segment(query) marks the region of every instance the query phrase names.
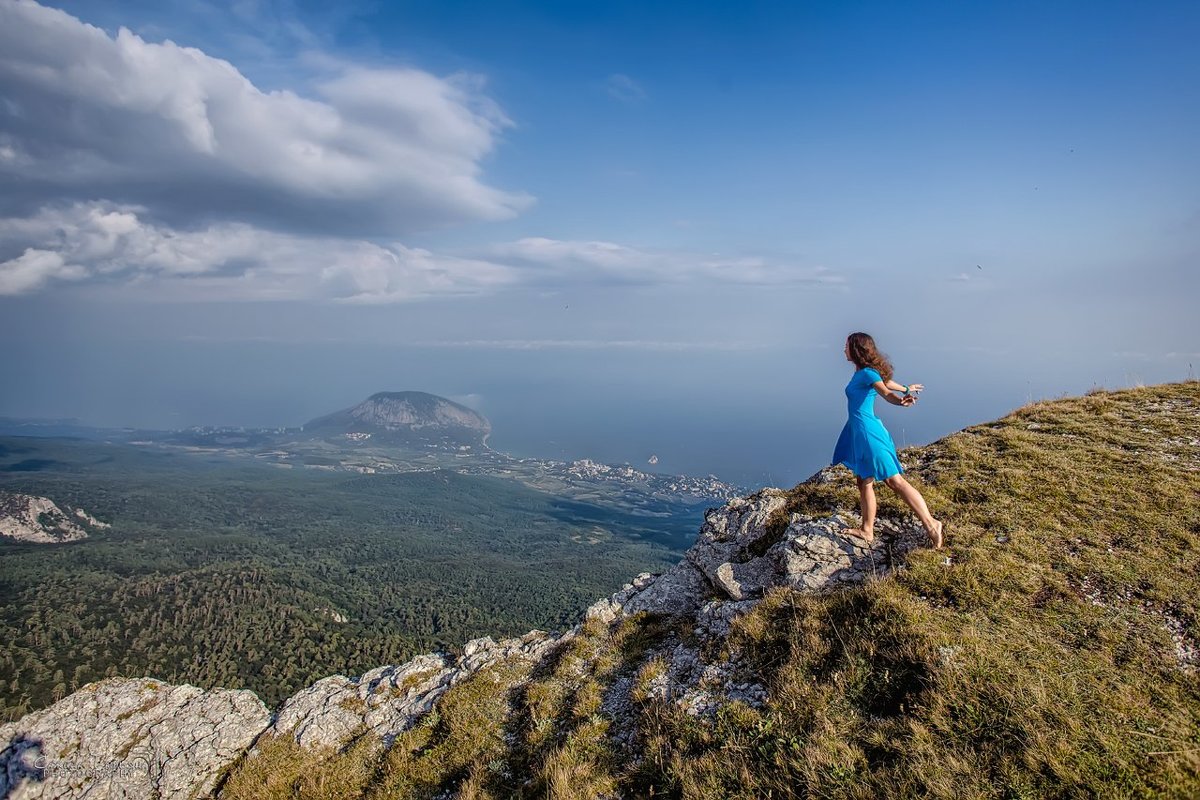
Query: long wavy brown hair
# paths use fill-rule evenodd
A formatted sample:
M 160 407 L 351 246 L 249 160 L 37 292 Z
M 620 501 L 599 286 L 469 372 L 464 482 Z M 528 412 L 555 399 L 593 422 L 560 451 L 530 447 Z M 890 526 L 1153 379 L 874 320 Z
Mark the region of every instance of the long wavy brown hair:
M 894 373 L 892 364 L 885 354 L 879 352 L 873 339 L 869 334 L 862 332 L 856 332 L 849 335 L 847 341 L 850 356 L 855 365 L 860 369 L 869 367 L 874 369 L 878 372 L 885 383 L 891 379 Z

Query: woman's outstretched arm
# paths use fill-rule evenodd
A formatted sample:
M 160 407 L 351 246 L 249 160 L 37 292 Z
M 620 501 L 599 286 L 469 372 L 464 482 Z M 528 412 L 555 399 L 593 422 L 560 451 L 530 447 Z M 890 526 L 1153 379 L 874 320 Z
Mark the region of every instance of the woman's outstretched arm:
M 906 393 L 918 393 L 924 388 L 922 384 L 917 383 L 909 384 L 910 385 L 901 384 L 893 380 L 888 380 L 886 383 L 887 388 L 897 391 L 902 391 Z
M 881 380 L 873 383 L 873 387 L 879 395 L 889 403 L 902 406 L 909 406 L 916 402 L 916 398 L 909 394 L 901 395 L 895 394 L 891 388 L 904 389 L 903 385 L 893 387 L 889 384 L 894 384 L 894 381 L 885 382 Z

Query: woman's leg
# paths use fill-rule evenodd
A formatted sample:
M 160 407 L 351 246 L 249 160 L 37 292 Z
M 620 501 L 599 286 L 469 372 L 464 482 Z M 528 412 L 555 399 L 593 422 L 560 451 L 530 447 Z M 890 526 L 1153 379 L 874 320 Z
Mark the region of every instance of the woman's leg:
M 897 492 L 918 517 L 936 548 L 941 548 L 943 544 L 942 535 L 942 523 L 932 517 L 921 494 L 900 475 L 896 474 L 885 480 L 885 484 Z
M 876 500 L 873 489 L 873 478 L 855 476 L 860 495 L 860 505 L 862 520 L 860 528 L 852 529 L 846 532 L 869 541 L 874 541 L 873 528 L 876 511 Z
M 856 476 L 856 480 L 860 494 L 860 506 L 862 521 L 861 528 L 865 533 L 873 535 L 873 527 L 875 519 L 877 505 L 873 487 L 874 479 L 869 477 L 861 478 Z

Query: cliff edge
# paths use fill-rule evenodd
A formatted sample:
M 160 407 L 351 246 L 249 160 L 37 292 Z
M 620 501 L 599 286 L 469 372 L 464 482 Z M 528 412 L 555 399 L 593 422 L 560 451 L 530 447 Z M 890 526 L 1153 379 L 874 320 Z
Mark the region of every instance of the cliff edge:
M 854 482 L 842 468 L 824 470 L 791 490 L 767 489 L 711 510 L 686 557 L 662 575 L 642 575 L 594 606 L 571 632 L 469 641 L 459 653 L 430 654 L 353 677 L 329 676 L 269 711 L 251 691 L 171 686 L 150 678 L 102 680 L 0 729 L 0 793 L 13 797 L 639 797 L 884 796 L 895 797 L 1200 797 L 1200 384 L 1194 381 L 1041 402 L 901 454 L 910 478 L 949 526 L 948 550 L 929 550 L 917 521 L 881 486 L 877 540 L 869 546 L 843 532 L 857 522 Z

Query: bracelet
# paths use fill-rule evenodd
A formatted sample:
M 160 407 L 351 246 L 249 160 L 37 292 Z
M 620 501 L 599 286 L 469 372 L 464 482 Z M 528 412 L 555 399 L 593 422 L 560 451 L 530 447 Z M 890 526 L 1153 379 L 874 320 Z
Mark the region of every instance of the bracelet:
M 905 385 L 904 390 L 904 394 L 907 395 L 909 394 L 909 386 L 907 385 Z

